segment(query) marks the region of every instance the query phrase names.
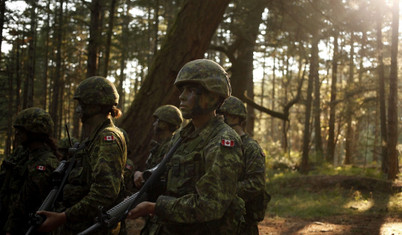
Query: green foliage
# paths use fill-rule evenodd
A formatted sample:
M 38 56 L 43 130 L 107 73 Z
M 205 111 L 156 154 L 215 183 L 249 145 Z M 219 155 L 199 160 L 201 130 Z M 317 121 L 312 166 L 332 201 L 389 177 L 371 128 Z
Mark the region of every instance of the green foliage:
M 313 186 L 307 183 L 299 183 L 304 176 L 296 172 L 286 173 L 275 173 L 270 180 L 267 186 L 272 197 L 267 210 L 267 216 L 272 217 L 295 217 L 309 219 L 323 218 L 338 215 L 382 215 L 397 216 L 401 214 L 402 210 L 402 193 L 389 193 L 378 190 L 369 191 L 365 190 L 356 190 L 358 185 L 348 188 L 339 184 L 332 186 L 325 185 L 325 180 L 318 185 Z M 335 169 L 329 174 L 343 173 L 360 177 L 361 172 L 352 167 L 348 167 L 344 169 Z M 315 175 L 318 183 L 321 176 Z

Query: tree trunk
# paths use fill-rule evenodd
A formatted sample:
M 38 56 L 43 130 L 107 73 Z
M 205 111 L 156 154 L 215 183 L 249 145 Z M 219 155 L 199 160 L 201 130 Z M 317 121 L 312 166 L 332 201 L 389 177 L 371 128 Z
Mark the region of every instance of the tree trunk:
M 53 77 L 54 84 L 53 89 L 52 100 L 51 105 L 50 114 L 55 124 L 54 133 L 54 135 L 57 139 L 58 135 L 60 126 L 58 125 L 60 116 L 59 115 L 59 98 L 61 93 L 62 95 L 61 79 L 62 81 L 61 74 L 61 65 L 62 67 L 61 58 L 62 36 L 63 14 L 63 10 L 64 0 L 60 0 L 60 5 L 59 7 L 57 16 L 58 20 L 58 24 L 56 32 L 55 31 L 57 53 L 56 56 L 56 71 Z
M 3 33 L 5 18 L 6 4 L 5 5 L 6 0 L 0 0 L 0 53 L 2 48 L 1 44 L 2 46 Z M 0 55 L 0 62 L 2 57 L 1 56 L 1 52 Z
M 187 0 L 178 14 L 175 22 L 171 29 L 167 34 L 166 39 L 161 48 L 156 55 L 148 74 L 145 79 L 130 108 L 123 118 L 120 126 L 127 131 L 130 139 L 129 148 L 136 157 L 133 161 L 137 163 L 144 158 L 143 151 L 147 149 L 151 135 L 150 131 L 152 126 L 152 115 L 155 109 L 161 105 L 166 104 L 178 104 L 178 92 L 174 87 L 173 83 L 177 74 L 183 65 L 187 62 L 198 58 L 202 58 L 208 47 L 211 39 L 223 17 L 224 12 L 230 1 L 228 0 L 217 1 L 213 0 L 205 0 L 201 1 L 193 0 Z
M 113 32 L 114 22 L 115 8 L 117 0 L 111 0 L 111 4 L 109 14 L 109 18 L 108 29 L 106 39 L 105 51 L 104 68 L 103 73 L 102 73 L 104 77 L 107 77 L 108 72 L 108 68 L 110 56 L 110 51 Z
M 378 58 L 378 69 L 377 67 L 378 75 L 378 80 L 379 86 L 378 95 L 380 111 L 380 115 L 381 149 L 381 159 L 382 161 L 381 168 L 384 173 L 388 173 L 388 165 L 387 136 L 387 125 L 385 95 L 385 79 L 384 70 L 383 53 L 382 30 L 383 9 L 381 4 L 378 5 L 376 31 L 376 35 Z
M 314 76 L 318 70 L 317 66 L 318 62 L 318 44 L 319 40 L 318 37 L 317 32 L 314 32 L 312 39 L 310 63 L 310 71 L 308 79 L 308 84 L 306 97 L 306 105 L 304 125 L 303 142 L 302 156 L 300 168 L 300 173 L 306 174 L 309 170 L 309 161 L 310 139 L 310 121 L 312 105 L 312 98 L 314 80 Z
M 101 16 L 100 11 L 101 13 L 101 7 L 100 0 L 93 0 L 91 1 L 90 10 L 91 14 L 90 15 L 90 21 L 88 49 L 87 70 L 87 77 L 95 76 L 98 70 L 98 62 L 100 43 L 101 34 L 100 29 L 100 24 L 99 24 Z
M 243 100 L 244 100 L 244 92 L 247 91 L 247 96 L 252 99 L 254 99 L 253 76 L 253 54 L 256 41 L 259 30 L 259 26 L 262 20 L 262 14 L 265 8 L 266 1 L 262 0 L 249 0 L 247 1 L 240 1 L 236 9 L 239 9 L 238 15 L 234 17 L 242 20 L 235 20 L 235 22 L 244 22 L 236 26 L 235 35 L 236 39 L 233 45 L 238 45 L 230 53 L 235 56 L 231 57 L 232 67 L 231 83 L 232 85 L 233 95 Z M 247 105 L 247 113 L 248 111 L 246 130 L 252 136 L 254 132 L 254 109 Z
M 35 69 L 35 55 L 36 33 L 36 23 L 37 19 L 36 12 L 36 0 L 31 0 L 30 2 L 31 6 L 30 15 L 31 18 L 29 36 L 28 35 L 29 40 L 28 51 L 28 59 L 29 57 L 28 63 L 25 83 L 24 88 L 26 95 L 24 95 L 24 99 L 23 108 L 26 108 L 34 106 L 33 100 L 34 96 L 34 91 Z
M 344 164 L 352 164 L 353 162 L 353 147 L 355 140 L 354 142 L 353 133 L 353 125 L 352 121 L 353 117 L 353 99 L 354 98 L 349 95 L 353 87 L 354 64 L 354 34 L 355 33 L 351 32 L 350 54 L 349 61 L 349 74 L 347 84 L 346 92 L 346 96 L 348 97 L 346 101 L 346 117 L 347 125 L 345 145 L 345 155 Z
M 321 101 L 320 96 L 320 89 L 321 87 L 320 80 L 318 72 L 319 64 L 319 59 L 318 50 L 319 49 L 313 51 L 311 52 L 318 53 L 314 56 L 318 59 L 313 62 L 317 63 L 312 67 L 316 68 L 314 70 L 309 72 L 313 72 L 314 82 L 314 98 L 313 105 L 314 127 L 314 138 L 315 152 L 316 156 L 320 159 L 322 159 L 323 155 L 323 147 L 321 129 L 321 109 L 320 105 Z M 317 41 L 317 45 L 320 42 L 318 41 Z
M 126 4 L 126 8 L 124 11 L 122 27 L 122 36 L 120 52 L 121 53 L 120 60 L 120 67 L 119 84 L 117 88 L 118 91 L 120 96 L 119 99 L 119 106 L 124 114 L 125 110 L 125 92 L 123 88 L 124 82 L 126 76 L 124 72 L 126 67 L 127 54 L 127 50 L 129 41 L 129 22 L 130 24 L 129 12 L 131 8 L 130 2 L 131 1 L 127 0 L 125 6 Z
M 388 108 L 388 146 L 387 144 L 388 152 L 388 158 L 389 162 L 388 169 L 388 179 L 394 180 L 399 172 L 398 153 L 396 148 L 398 143 L 398 62 L 398 49 L 399 9 L 399 0 L 393 0 L 392 17 L 392 33 L 391 56 L 391 66 L 389 86 L 390 88 Z
M 337 86 L 338 64 L 338 37 L 339 33 L 337 29 L 334 33 L 334 47 L 332 64 L 331 91 L 330 90 L 331 95 L 330 102 L 330 106 L 328 138 L 327 147 L 327 162 L 334 164 L 334 156 L 336 143 L 335 140 L 335 123 L 336 105 L 335 103 L 337 95 Z

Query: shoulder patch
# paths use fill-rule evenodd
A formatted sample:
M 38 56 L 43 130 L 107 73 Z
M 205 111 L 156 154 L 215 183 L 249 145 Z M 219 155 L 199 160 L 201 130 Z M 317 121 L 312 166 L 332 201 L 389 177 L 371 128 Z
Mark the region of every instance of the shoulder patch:
M 222 139 L 221 141 L 221 145 L 227 147 L 234 147 L 235 144 L 233 140 Z
M 37 165 L 35 168 L 40 171 L 45 171 L 46 170 L 46 166 L 41 165 Z
M 129 170 L 132 170 L 133 168 L 133 166 L 128 164 L 126 164 L 125 168 Z
M 109 135 L 104 137 L 104 141 L 114 141 L 115 139 L 116 138 L 112 135 Z

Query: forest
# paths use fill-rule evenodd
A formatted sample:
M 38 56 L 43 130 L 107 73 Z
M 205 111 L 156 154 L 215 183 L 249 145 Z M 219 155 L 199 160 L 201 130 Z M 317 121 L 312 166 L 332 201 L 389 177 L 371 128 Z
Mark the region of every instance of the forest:
M 398 181 L 399 160 L 402 150 L 401 138 L 398 131 L 402 125 L 402 118 L 398 115 L 402 110 L 401 101 L 398 97 L 400 70 L 400 1 L 396 0 L 232 0 L 174 0 L 170 1 L 156 0 L 0 0 L 0 47 L 0 157 L 10 154 L 13 148 L 13 119 L 18 112 L 28 107 L 41 107 L 50 113 L 55 123 L 54 136 L 58 139 L 65 139 L 67 126 L 72 136 L 79 138 L 81 124 L 74 111 L 76 104 L 73 98 L 75 88 L 85 78 L 96 75 L 103 76 L 114 82 L 120 95 L 119 107 L 124 115 L 115 123 L 128 132 L 130 157 L 138 167 L 145 162 L 151 137 L 152 115 L 156 108 L 164 104 L 178 105 L 178 90 L 172 85 L 178 72 L 186 62 L 200 58 L 208 58 L 220 64 L 229 72 L 233 94 L 247 104 L 247 132 L 257 140 L 266 154 L 267 181 L 274 182 L 276 172 L 308 176 L 315 172 L 333 174 L 356 172 L 359 176 L 374 175 L 379 179 L 392 184 Z

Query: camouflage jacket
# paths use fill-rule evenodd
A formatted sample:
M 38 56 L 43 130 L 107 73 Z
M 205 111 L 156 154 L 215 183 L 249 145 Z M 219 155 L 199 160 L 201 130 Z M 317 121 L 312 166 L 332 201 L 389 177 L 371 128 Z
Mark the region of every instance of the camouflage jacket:
M 165 155 L 169 149 L 169 139 L 166 140 L 160 143 L 154 140 L 151 141 L 151 148 L 150 153 L 147 160 L 145 165 L 145 169 L 150 169 L 154 167 L 160 163 Z
M 265 212 L 264 202 L 265 186 L 265 155 L 262 150 L 258 143 L 246 134 L 241 136 L 243 147 L 244 152 L 243 157 L 244 159 L 245 169 L 238 185 L 238 193 L 241 198 L 245 201 L 246 205 L 246 221 L 256 221 L 261 220 L 261 217 L 264 218 Z
M 58 159 L 50 149 L 49 147 L 45 146 L 31 151 L 26 149 L 20 152 L 23 156 L 16 156 L 17 159 L 27 159 L 23 162 L 20 162 L 19 169 L 17 169 L 18 177 L 22 177 L 22 181 L 18 178 L 18 185 L 10 186 L 10 188 L 14 187 L 18 187 L 20 190 L 15 200 L 11 203 L 10 212 L 8 216 L 8 219 L 4 227 L 5 230 L 14 234 L 22 234 L 26 232 L 29 227 L 28 220 L 29 222 L 29 214 L 35 212 L 39 207 L 50 191 L 53 185 L 50 176 L 59 163 Z M 13 184 L 17 183 L 15 180 Z
M 134 193 L 135 193 L 136 189 L 134 183 L 133 176 L 134 178 L 134 164 L 132 160 L 128 158 L 127 159 L 124 170 L 124 181 L 125 189 L 126 191 L 125 196 L 129 196 Z
M 18 196 L 21 188 L 22 183 L 24 180 L 24 167 L 25 163 L 28 159 L 27 149 L 23 148 L 22 146 L 18 146 L 10 155 L 6 156 L 2 163 L 0 171 L 0 231 L 5 233 L 4 226 L 9 216 L 11 202 L 14 202 Z
M 99 206 L 102 206 L 106 211 L 123 198 L 119 198 L 123 184 L 123 174 L 127 156 L 127 149 L 125 140 L 122 132 L 113 124 L 112 120 L 108 119 L 91 134 L 91 136 L 82 142 L 79 149 L 75 154 L 76 160 L 76 164 L 68 176 L 68 181 L 63 190 L 63 206 L 65 210 L 67 221 L 63 229 L 63 234 L 75 234 L 85 229 L 94 223 L 94 218 L 99 214 Z M 108 234 L 107 230 L 97 232 L 100 234 Z M 82 145 L 86 146 L 81 149 Z
M 191 123 L 174 136 L 171 143 L 175 143 L 180 136 L 184 138 L 183 142 L 178 148 L 167 165 L 167 188 L 164 195 L 159 196 L 156 202 L 155 213 L 158 218 L 158 225 L 150 229 L 149 233 L 168 234 L 236 234 L 245 212 L 243 200 L 237 196 L 236 187 L 232 187 L 237 183 L 239 174 L 243 166 L 241 159 L 241 141 L 239 136 L 219 118 L 213 118 L 205 127 L 198 131 L 194 131 L 194 127 Z

